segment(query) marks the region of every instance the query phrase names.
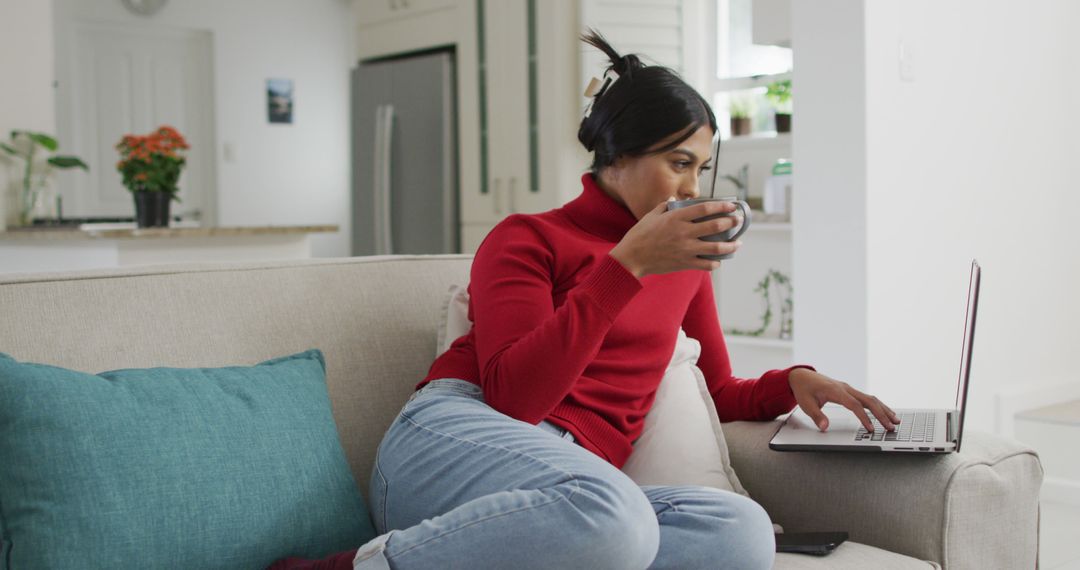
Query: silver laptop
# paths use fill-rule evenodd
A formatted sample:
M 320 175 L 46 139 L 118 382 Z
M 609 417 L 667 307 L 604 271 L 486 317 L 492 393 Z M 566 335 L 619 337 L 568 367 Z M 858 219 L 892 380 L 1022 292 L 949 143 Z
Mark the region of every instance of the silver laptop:
M 821 432 L 810 418 L 800 408 L 793 411 L 771 440 L 769 446 L 772 450 L 787 451 L 847 451 L 925 453 L 946 453 L 960 451 L 975 329 L 981 269 L 976 260 L 972 260 L 964 335 L 956 401 L 957 409 L 893 409 L 902 419 L 894 432 L 887 432 L 877 419 L 867 410 L 874 427 L 874 432 L 868 432 L 854 414 L 848 408 L 829 403 L 821 409 L 830 419 L 827 432 Z

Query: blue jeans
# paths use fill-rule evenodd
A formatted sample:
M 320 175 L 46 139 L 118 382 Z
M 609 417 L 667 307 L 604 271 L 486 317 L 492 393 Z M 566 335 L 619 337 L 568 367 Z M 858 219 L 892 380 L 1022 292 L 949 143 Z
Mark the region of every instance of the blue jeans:
M 409 399 L 380 443 L 370 482 L 370 507 L 378 537 L 360 548 L 353 562 L 357 570 L 501 568 L 525 569 L 578 568 L 626 570 L 652 568 L 772 568 L 775 548 L 771 521 L 759 504 L 736 493 L 700 486 L 639 486 L 614 466 L 573 442 L 573 435 L 547 421 L 535 426 L 506 416 L 486 405 L 480 387 L 462 380 L 444 379 L 431 382 Z

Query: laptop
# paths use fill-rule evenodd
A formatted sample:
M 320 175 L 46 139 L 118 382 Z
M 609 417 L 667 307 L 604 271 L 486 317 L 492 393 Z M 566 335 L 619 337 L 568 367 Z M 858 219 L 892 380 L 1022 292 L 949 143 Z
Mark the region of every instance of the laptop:
M 792 412 L 769 442 L 770 449 L 781 451 L 840 451 L 926 453 L 937 454 L 960 451 L 972 356 L 981 271 L 979 264 L 972 260 L 965 325 L 956 401 L 957 409 L 893 409 L 902 418 L 895 431 L 889 433 L 871 413 L 867 411 L 875 430 L 869 433 L 850 410 L 842 406 L 830 403 L 821 409 L 830 418 L 827 432 L 821 432 L 810 418 L 799 408 Z

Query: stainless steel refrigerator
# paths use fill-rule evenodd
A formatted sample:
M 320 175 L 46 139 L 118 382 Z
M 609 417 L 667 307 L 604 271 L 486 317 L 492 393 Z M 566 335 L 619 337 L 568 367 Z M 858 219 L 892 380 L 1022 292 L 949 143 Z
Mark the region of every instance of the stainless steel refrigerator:
M 456 253 L 460 251 L 457 176 L 455 79 L 453 53 L 448 50 L 361 64 L 352 71 L 352 255 Z

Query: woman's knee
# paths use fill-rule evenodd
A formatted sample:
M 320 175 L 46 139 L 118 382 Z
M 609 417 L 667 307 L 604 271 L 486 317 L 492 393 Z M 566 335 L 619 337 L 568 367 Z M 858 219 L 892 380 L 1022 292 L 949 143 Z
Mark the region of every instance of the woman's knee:
M 751 569 L 755 568 L 768 569 L 773 567 L 775 556 L 775 544 L 774 533 L 770 517 L 761 505 L 749 498 L 732 493 L 730 497 L 731 519 L 725 521 L 723 533 L 731 537 L 726 542 L 739 547 L 730 551 L 736 559 L 731 567 Z
M 767 569 L 773 566 L 775 548 L 771 520 L 761 506 L 745 496 L 713 488 L 696 486 L 647 487 L 646 494 L 657 506 L 663 544 L 657 566 L 661 568 L 688 568 L 711 567 L 750 569 Z
M 650 565 L 658 552 L 660 541 L 659 527 L 655 513 L 647 497 L 636 484 L 619 472 L 613 477 L 598 479 L 579 479 L 577 491 L 570 497 L 570 501 L 578 508 L 583 526 L 582 540 L 583 554 L 588 560 L 581 561 L 591 568 L 645 569 Z

